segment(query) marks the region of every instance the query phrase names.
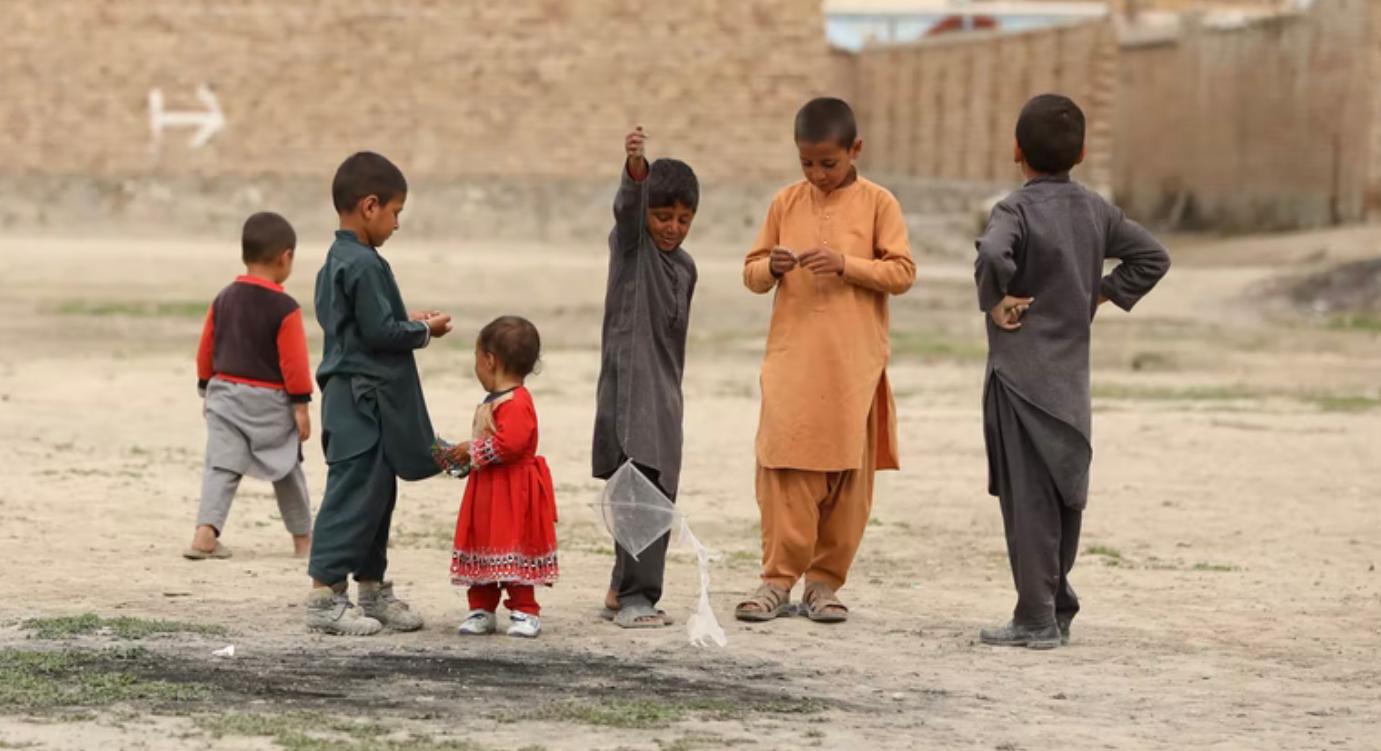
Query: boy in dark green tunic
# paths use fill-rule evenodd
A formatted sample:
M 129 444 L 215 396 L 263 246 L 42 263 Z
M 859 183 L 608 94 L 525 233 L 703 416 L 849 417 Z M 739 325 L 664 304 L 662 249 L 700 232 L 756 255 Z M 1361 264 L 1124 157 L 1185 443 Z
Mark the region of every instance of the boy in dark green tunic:
M 420 480 L 440 472 L 430 452 L 434 437 L 412 352 L 450 331 L 450 316 L 431 311 L 408 314 L 389 264 L 376 250 L 397 230 L 407 191 L 406 180 L 397 167 L 380 155 L 366 152 L 353 155 L 340 166 L 333 182 L 333 200 L 340 217 L 340 229 L 316 280 L 315 311 L 324 333 L 324 352 L 316 377 L 322 392 L 322 441 L 329 472 L 325 493 L 316 521 L 309 567 L 314 587 L 307 601 L 307 625 L 313 630 L 346 635 L 370 635 L 386 627 L 405 632 L 422 628 L 422 619 L 393 596 L 392 584 L 384 580 L 390 523 L 397 496 L 397 479 Z M 362 617 L 345 617 L 352 606 L 346 590 L 351 573 L 358 581 Z
M 1126 218 L 1122 211 L 1071 179 L 1069 172 L 1084 159 L 1085 117 L 1075 103 L 1060 95 L 1043 95 L 1028 102 L 1018 119 L 1015 156 L 1029 182 L 997 205 L 977 246 L 976 281 L 980 308 L 988 314 L 989 355 L 983 409 L 991 493 L 999 498 L 1018 601 L 1009 624 L 980 632 L 984 644 L 1050 649 L 1068 641 L 1070 625 L 1080 606 L 1068 578 L 1077 553 L 1092 457 L 1091 438 L 1090 346 L 1092 322 L 1101 304 L 1110 301 L 1127 312 L 1165 276 L 1171 263 L 1166 250 L 1149 232 Z M 1104 274 L 1105 258 L 1121 262 L 1111 273 Z

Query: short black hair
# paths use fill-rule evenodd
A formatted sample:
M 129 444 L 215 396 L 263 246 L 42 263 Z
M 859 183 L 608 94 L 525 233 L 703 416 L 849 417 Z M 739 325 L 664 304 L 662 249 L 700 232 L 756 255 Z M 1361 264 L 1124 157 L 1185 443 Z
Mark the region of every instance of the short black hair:
M 823 143 L 834 140 L 843 148 L 851 150 L 858 138 L 858 129 L 856 119 L 852 109 L 843 99 L 825 97 L 813 99 L 800 109 L 795 119 L 794 134 L 796 142 L 813 143 Z
M 1069 98 L 1058 94 L 1044 94 L 1033 98 L 1022 109 L 1016 126 L 1016 139 L 1028 166 L 1038 173 L 1055 175 L 1069 172 L 1079 161 L 1085 145 L 1086 122 L 1083 111 Z
M 694 212 L 698 210 L 699 190 L 698 180 L 693 170 L 684 162 L 674 159 L 662 158 L 652 163 L 649 170 L 649 208 L 666 208 L 680 204 Z
M 359 152 L 347 158 L 336 171 L 332 186 L 332 195 L 334 206 L 339 214 L 346 214 L 354 211 L 361 201 L 372 195 L 383 205 L 400 196 L 406 196 L 408 189 L 407 181 L 399 168 L 383 156 L 372 152 Z
M 526 377 L 536 370 L 540 361 L 541 349 L 540 334 L 534 325 L 525 318 L 510 315 L 497 318 L 484 327 L 480 332 L 478 344 L 480 350 L 493 354 L 509 374 L 519 377 Z
M 271 263 L 282 251 L 295 249 L 297 240 L 295 231 L 289 222 L 279 214 L 271 212 L 262 212 L 251 215 L 246 221 L 242 230 L 242 259 L 245 264 Z

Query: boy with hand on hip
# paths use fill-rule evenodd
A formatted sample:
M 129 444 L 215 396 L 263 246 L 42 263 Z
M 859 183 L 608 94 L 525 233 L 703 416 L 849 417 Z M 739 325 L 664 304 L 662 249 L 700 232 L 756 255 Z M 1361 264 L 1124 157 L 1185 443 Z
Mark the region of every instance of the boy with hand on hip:
M 980 309 L 987 314 L 989 352 L 982 416 L 989 467 L 989 492 L 999 498 L 1018 601 L 1009 624 L 980 632 L 984 644 L 1049 649 L 1068 643 L 1071 623 L 1080 606 L 1068 578 L 1077 554 L 1092 455 L 1091 440 L 1090 342 L 1092 322 L 1100 306 L 1110 301 L 1127 312 L 1167 274 L 1171 262 L 1165 248 L 1145 229 L 1126 218 L 1122 211 L 1071 179 L 1070 173 L 1085 157 L 1085 115 L 1066 97 L 1051 94 L 1035 97 L 1021 110 L 1016 129 L 1015 161 L 1020 164 L 1028 183 L 994 207 L 984 235 L 977 242 L 975 277 Z M 1103 275 L 1107 257 L 1122 262 L 1111 273 Z

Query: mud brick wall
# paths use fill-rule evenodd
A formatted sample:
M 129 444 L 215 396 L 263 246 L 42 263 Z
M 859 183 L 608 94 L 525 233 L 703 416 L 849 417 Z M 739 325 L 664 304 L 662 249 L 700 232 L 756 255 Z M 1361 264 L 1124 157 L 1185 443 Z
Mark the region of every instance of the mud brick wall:
M 685 3 L 650 3 L 633 0 L 398 0 L 388 3 L 344 3 L 327 0 L 5 0 L 6 43 L 0 46 L 0 183 L 36 185 L 62 206 L 90 206 L 92 223 L 132 216 L 138 200 L 162 201 L 174 210 L 164 221 L 223 224 L 197 207 L 231 197 L 236 216 L 268 194 L 290 204 L 310 205 L 345 154 L 361 149 L 378 150 L 396 160 L 414 182 L 446 184 L 456 200 L 475 190 L 507 216 L 491 223 L 501 228 L 560 203 L 530 204 L 553 190 L 606 198 L 621 161 L 622 135 L 639 122 L 653 135 L 649 152 L 688 160 L 707 184 L 778 185 L 798 174 L 790 136 L 792 116 L 803 102 L 836 86 L 819 3 L 794 0 L 707 0 Z M 225 128 L 198 149 L 187 145 L 196 128 L 168 128 L 157 151 L 152 149 L 149 92 L 160 88 L 170 111 L 205 111 L 194 92 L 202 83 L 212 86 L 226 120 Z M 10 223 L 57 221 L 39 210 L 10 206 L 4 211 Z M 184 202 L 193 208 L 185 218 L 174 211 Z
M 1379 152 L 1381 114 L 1374 91 L 1378 78 L 1377 3 L 1372 0 L 1316 0 L 1307 12 L 1261 20 L 1236 29 L 1209 29 L 1190 20 L 1177 39 L 1160 44 L 1125 48 L 1121 57 L 1116 193 L 1132 214 L 1183 226 L 1248 231 L 1309 227 L 1359 220 L 1381 207 Z
M 914 44 L 865 48 L 852 63 L 858 112 L 865 141 L 864 166 L 872 173 L 883 176 L 991 183 L 996 189 L 1018 182 L 1022 176 L 1012 160 L 1015 124 L 1020 109 L 1031 96 L 1054 91 L 1075 98 L 1089 118 L 1088 159 L 1075 176 L 1100 189 L 1110 185 L 1116 83 L 1115 74 L 1117 47 L 1112 25 L 1103 20 L 1017 33 L 987 33 L 923 40 Z

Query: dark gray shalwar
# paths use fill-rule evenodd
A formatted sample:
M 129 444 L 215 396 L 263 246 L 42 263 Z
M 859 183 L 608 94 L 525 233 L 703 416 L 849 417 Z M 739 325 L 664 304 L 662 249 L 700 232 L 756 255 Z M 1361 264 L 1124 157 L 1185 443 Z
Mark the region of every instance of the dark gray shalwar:
M 316 375 L 322 392 L 322 445 L 328 469 L 326 488 L 315 524 L 308 573 L 315 581 L 329 586 L 344 583 L 352 572 L 359 581 L 383 581 L 388 564 L 387 552 L 392 516 L 397 500 L 397 480 L 418 481 L 441 472 L 430 451 L 435 436 L 429 419 L 413 352 L 430 344 L 428 325 L 410 319 L 389 263 L 372 247 L 362 244 L 352 232 L 339 231 L 316 280 L 315 313 L 324 333 L 323 356 Z
M 1102 296 L 1128 312 L 1167 273 L 1171 261 L 1163 246 L 1145 229 L 1126 218 L 1122 211 L 1066 176 L 1035 179 L 997 205 L 977 246 L 975 273 L 980 308 L 987 314 L 1007 295 L 1035 298 L 1016 331 L 1003 330 L 988 317 L 989 355 L 983 405 L 985 439 L 989 465 L 989 492 L 1000 499 L 1011 566 L 1018 595 L 1013 621 L 1024 627 L 1042 628 L 1072 620 L 1080 606 L 1067 577 L 1076 557 L 1092 457 L 1089 352 L 1092 322 Z M 1121 261 L 1111 273 L 1104 275 L 1105 258 Z
M 609 238 L 610 260 L 602 335 L 602 360 L 597 389 L 597 406 L 592 453 L 593 476 L 605 480 L 630 459 L 674 501 L 677 497 L 682 459 L 683 378 L 690 306 L 697 280 L 696 263 L 682 247 L 669 252 L 660 250 L 645 229 L 648 206 L 648 179 L 632 180 L 625 167 L 614 205 L 616 225 Z M 622 602 L 640 596 L 655 605 L 660 597 L 668 538 L 663 538 L 635 559 L 618 546 L 611 584 Z

